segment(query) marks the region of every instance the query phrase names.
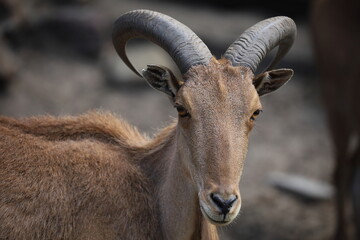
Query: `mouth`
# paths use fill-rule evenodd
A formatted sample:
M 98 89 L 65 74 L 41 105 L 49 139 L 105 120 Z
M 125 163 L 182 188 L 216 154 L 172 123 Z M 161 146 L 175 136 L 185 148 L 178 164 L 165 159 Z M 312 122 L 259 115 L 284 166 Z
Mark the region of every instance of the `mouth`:
M 200 202 L 200 208 L 202 213 L 209 221 L 215 225 L 219 225 L 222 226 L 227 225 L 232 221 L 230 220 L 226 220 L 227 216 L 227 214 L 219 214 L 219 219 L 214 219 L 214 217 L 211 217 L 209 213 L 207 212 L 211 210 L 207 210 L 208 208 L 203 206 L 202 202 L 201 204 Z M 218 220 L 221 219 L 222 217 L 222 220 Z

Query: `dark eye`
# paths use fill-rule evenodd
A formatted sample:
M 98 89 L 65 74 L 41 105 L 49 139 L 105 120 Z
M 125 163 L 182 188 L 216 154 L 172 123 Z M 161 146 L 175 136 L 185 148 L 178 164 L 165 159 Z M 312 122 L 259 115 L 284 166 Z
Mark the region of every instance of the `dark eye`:
M 180 117 L 185 118 L 189 118 L 190 116 L 189 112 L 182 106 L 178 105 L 176 106 L 175 106 L 177 110 Z
M 259 110 L 256 110 L 253 114 L 250 119 L 252 121 L 254 121 L 262 111 L 263 110 L 257 109 Z

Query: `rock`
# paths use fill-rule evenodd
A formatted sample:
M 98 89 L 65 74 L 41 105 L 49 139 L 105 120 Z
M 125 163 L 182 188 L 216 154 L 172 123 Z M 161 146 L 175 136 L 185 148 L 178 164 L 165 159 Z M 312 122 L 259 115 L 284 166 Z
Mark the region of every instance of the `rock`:
M 271 172 L 268 178 L 269 183 L 274 186 L 280 189 L 297 195 L 310 200 L 327 200 L 332 198 L 334 194 L 334 188 L 330 185 L 324 182 L 302 176 L 289 174 L 278 172 Z

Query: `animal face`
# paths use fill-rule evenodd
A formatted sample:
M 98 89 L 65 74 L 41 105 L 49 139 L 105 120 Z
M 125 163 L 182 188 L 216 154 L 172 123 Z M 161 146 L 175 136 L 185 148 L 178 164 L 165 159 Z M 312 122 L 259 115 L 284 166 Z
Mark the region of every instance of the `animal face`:
M 213 60 L 210 65 L 194 67 L 187 75 L 185 83 L 180 88 L 175 97 L 174 104 L 179 113 L 179 127 L 188 151 L 187 163 L 195 186 L 198 192 L 200 208 L 207 219 L 216 224 L 226 224 L 232 221 L 238 214 L 241 204 L 239 185 L 241 175 L 247 150 L 249 134 L 254 124 L 254 119 L 261 106 L 257 92 L 252 82 L 254 74 L 245 67 L 235 68 L 226 62 L 221 62 Z
M 255 119 L 261 111 L 260 95 L 271 92 L 284 84 L 292 75 L 292 71 L 284 69 L 268 71 L 255 77 L 253 73 L 248 67 L 239 66 L 233 67 L 228 60 L 212 58 L 208 65 L 199 65 L 192 68 L 183 76 L 184 81 L 175 78 L 171 71 L 165 67 L 152 65 L 143 71 L 143 76 L 154 88 L 167 94 L 178 112 L 179 140 L 182 148 L 180 153 L 191 176 L 194 186 L 198 192 L 200 207 L 205 217 L 214 224 L 228 224 L 236 217 L 240 209 L 241 203 L 239 184 L 247 151 L 249 134 L 254 125 Z
M 198 192 L 200 207 L 205 217 L 215 224 L 226 224 L 231 222 L 237 215 L 240 209 L 241 203 L 239 184 L 247 151 L 249 134 L 254 124 L 255 119 L 261 110 L 259 96 L 253 83 L 254 76 L 251 70 L 245 67 L 234 67 L 226 60 L 219 60 L 213 59 L 208 66 L 201 65 L 192 68 L 184 77 L 184 83 L 175 78 L 167 68 L 152 66 L 143 72 L 144 76 L 153 87 L 168 94 L 174 106 L 178 112 L 179 124 L 179 138 L 183 147 L 183 158 L 190 174 L 195 188 Z

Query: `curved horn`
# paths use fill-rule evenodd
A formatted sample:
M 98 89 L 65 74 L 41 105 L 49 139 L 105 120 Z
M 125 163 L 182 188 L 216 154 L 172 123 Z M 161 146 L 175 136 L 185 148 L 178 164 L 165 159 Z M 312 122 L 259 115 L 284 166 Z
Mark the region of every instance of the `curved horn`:
M 116 50 L 121 58 L 130 69 L 138 75 L 141 76 L 131 63 L 126 55 L 125 48 L 127 41 L 133 38 L 143 38 L 151 41 L 157 44 L 165 50 L 173 59 L 180 69 L 181 73 L 186 73 L 191 66 L 200 64 L 204 65 L 208 64 L 212 56 L 211 52 L 198 36 L 194 32 L 184 25 L 176 20 L 166 15 L 160 13 L 147 10 L 135 10 L 126 13 L 117 19 L 114 26 L 112 38 Z
M 287 17 L 280 16 L 267 19 L 256 24 L 244 32 L 227 50 L 224 55 L 226 59 L 230 60 L 233 66 L 237 66 L 241 65 L 249 67 L 254 72 L 255 72 L 260 63 L 271 50 L 277 46 L 279 46 L 277 53 L 274 59 L 267 69 L 270 70 L 283 58 L 291 47 L 296 37 L 296 26 L 293 20 Z

